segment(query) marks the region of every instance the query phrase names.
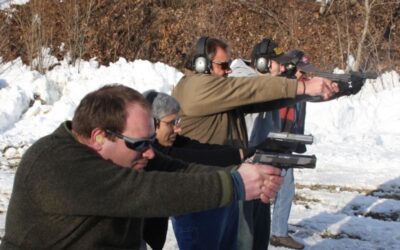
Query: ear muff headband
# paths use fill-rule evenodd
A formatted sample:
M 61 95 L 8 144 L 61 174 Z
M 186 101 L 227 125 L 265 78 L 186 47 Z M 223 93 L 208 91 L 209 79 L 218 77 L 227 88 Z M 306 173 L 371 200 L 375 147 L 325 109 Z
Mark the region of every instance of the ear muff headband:
M 269 45 L 271 41 L 272 40 L 267 39 L 263 39 L 260 46 L 259 51 L 259 55 L 266 55 L 268 50 Z
M 206 74 L 210 73 L 211 63 L 209 59 L 208 60 L 207 46 L 207 42 L 209 38 L 210 37 L 201 37 L 198 41 L 196 45 L 196 53 L 193 59 L 192 65 L 194 70 L 195 71 L 199 73 L 206 73 Z
M 270 45 L 271 40 L 269 39 L 263 39 L 258 48 L 257 57 L 255 62 L 255 66 L 257 70 L 261 73 L 268 73 L 271 65 L 269 64 L 271 64 L 270 60 L 266 58 L 266 53 L 267 55 L 268 48 Z
M 196 47 L 196 55 L 200 55 L 207 56 L 207 46 L 206 48 L 208 37 L 201 37 L 198 41 Z

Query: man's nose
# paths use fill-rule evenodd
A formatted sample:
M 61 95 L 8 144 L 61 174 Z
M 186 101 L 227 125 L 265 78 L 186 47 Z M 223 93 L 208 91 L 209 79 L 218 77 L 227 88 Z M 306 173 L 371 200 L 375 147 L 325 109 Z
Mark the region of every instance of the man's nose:
M 155 155 L 154 151 L 152 147 L 149 147 L 147 150 L 142 153 L 142 156 L 147 159 L 152 159 L 156 156 Z
M 174 126 L 174 133 L 178 133 L 179 134 L 182 130 L 183 129 L 179 126 Z

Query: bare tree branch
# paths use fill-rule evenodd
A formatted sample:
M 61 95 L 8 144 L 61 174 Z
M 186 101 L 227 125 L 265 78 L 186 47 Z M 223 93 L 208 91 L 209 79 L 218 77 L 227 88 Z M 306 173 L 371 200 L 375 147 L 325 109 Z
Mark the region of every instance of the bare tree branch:
M 251 11 L 258 14 L 270 16 L 274 21 L 272 21 L 269 19 L 265 19 L 265 22 L 272 24 L 277 24 L 282 31 L 287 33 L 288 35 L 289 33 L 289 27 L 285 22 L 281 21 L 279 17 L 272 11 L 259 5 L 259 4 L 244 0 L 239 0 L 238 2 L 234 1 L 233 0 L 232 4 L 239 5 L 243 6 L 247 8 Z
M 362 54 L 365 41 L 367 36 L 371 14 L 371 10 L 375 0 L 372 0 L 371 2 L 368 0 L 364 0 L 365 15 L 364 26 L 361 37 L 358 44 L 357 49 L 355 64 L 354 63 L 353 70 L 355 71 L 359 71 L 361 63 Z

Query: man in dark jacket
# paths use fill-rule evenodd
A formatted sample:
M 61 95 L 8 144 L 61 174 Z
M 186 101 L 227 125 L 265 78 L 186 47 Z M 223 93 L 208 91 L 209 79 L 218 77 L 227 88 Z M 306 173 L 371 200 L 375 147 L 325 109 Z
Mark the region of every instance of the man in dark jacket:
M 189 162 L 195 162 L 203 164 L 219 166 L 226 166 L 240 164 L 243 159 L 243 152 L 247 155 L 251 153 L 245 150 L 223 145 L 202 143 L 196 140 L 194 140 L 180 134 L 181 132 L 182 121 L 179 115 L 180 109 L 180 105 L 176 99 L 170 95 L 152 90 L 142 93 L 152 106 L 152 110 L 156 125 L 156 139 L 153 144 L 154 148 L 167 155 Z M 206 155 L 209 157 L 204 157 Z
M 187 162 L 192 162 L 211 165 L 226 166 L 241 163 L 243 156 L 243 150 L 227 146 L 212 144 L 205 144 L 181 135 L 181 126 L 179 114 L 180 110 L 180 106 L 176 99 L 166 94 L 151 90 L 144 93 L 145 98 L 152 104 L 153 111 L 153 115 L 156 121 L 156 139 L 152 146 L 157 150 L 174 158 L 178 158 Z M 183 250 L 188 249 L 206 249 L 210 250 L 227 249 L 236 249 L 237 232 L 238 224 L 238 203 L 234 203 L 225 207 L 173 217 L 172 221 L 179 248 Z M 164 242 L 167 229 L 167 218 L 153 218 L 145 220 L 145 239 L 152 248 L 161 249 Z M 164 234 L 155 232 L 164 227 Z M 250 154 L 245 149 L 245 155 Z
M 23 156 L 16 174 L 6 220 L 5 235 L 1 243 L 1 249 L 139 249 L 142 243 L 143 217 L 163 217 L 226 206 L 233 201 L 260 198 L 266 202 L 275 195 L 282 180 L 279 169 L 268 166 L 244 164 L 238 169 L 233 168 L 219 169 L 214 167 L 178 161 L 154 152 L 150 145 L 154 137 L 154 125 L 150 107 L 141 94 L 134 90 L 120 85 L 104 87 L 85 96 L 78 106 L 72 121 L 63 123 L 51 134 L 42 138 L 32 145 Z M 147 172 L 143 169 L 156 171 Z

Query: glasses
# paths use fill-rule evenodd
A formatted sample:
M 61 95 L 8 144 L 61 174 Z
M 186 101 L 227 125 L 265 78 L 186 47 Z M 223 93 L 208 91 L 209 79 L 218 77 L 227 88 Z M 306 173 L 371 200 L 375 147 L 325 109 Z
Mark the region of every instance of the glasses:
M 154 134 L 148 138 L 132 138 L 128 137 L 116 132 L 106 129 L 106 133 L 112 136 L 114 136 L 120 139 L 124 140 L 125 144 L 129 149 L 140 152 L 141 153 L 145 151 L 150 148 L 151 143 L 153 143 L 155 139 L 156 135 Z
M 230 65 L 231 67 L 232 60 L 229 60 L 227 61 L 222 62 L 218 61 L 212 61 L 212 63 L 219 65 L 220 65 L 222 70 L 229 70 L 231 69 Z
M 157 120 L 156 121 L 156 125 L 160 123 L 161 122 L 162 122 L 172 127 L 173 126 L 177 127 L 181 125 L 181 118 L 177 118 L 173 120 L 168 122 L 167 121 Z

